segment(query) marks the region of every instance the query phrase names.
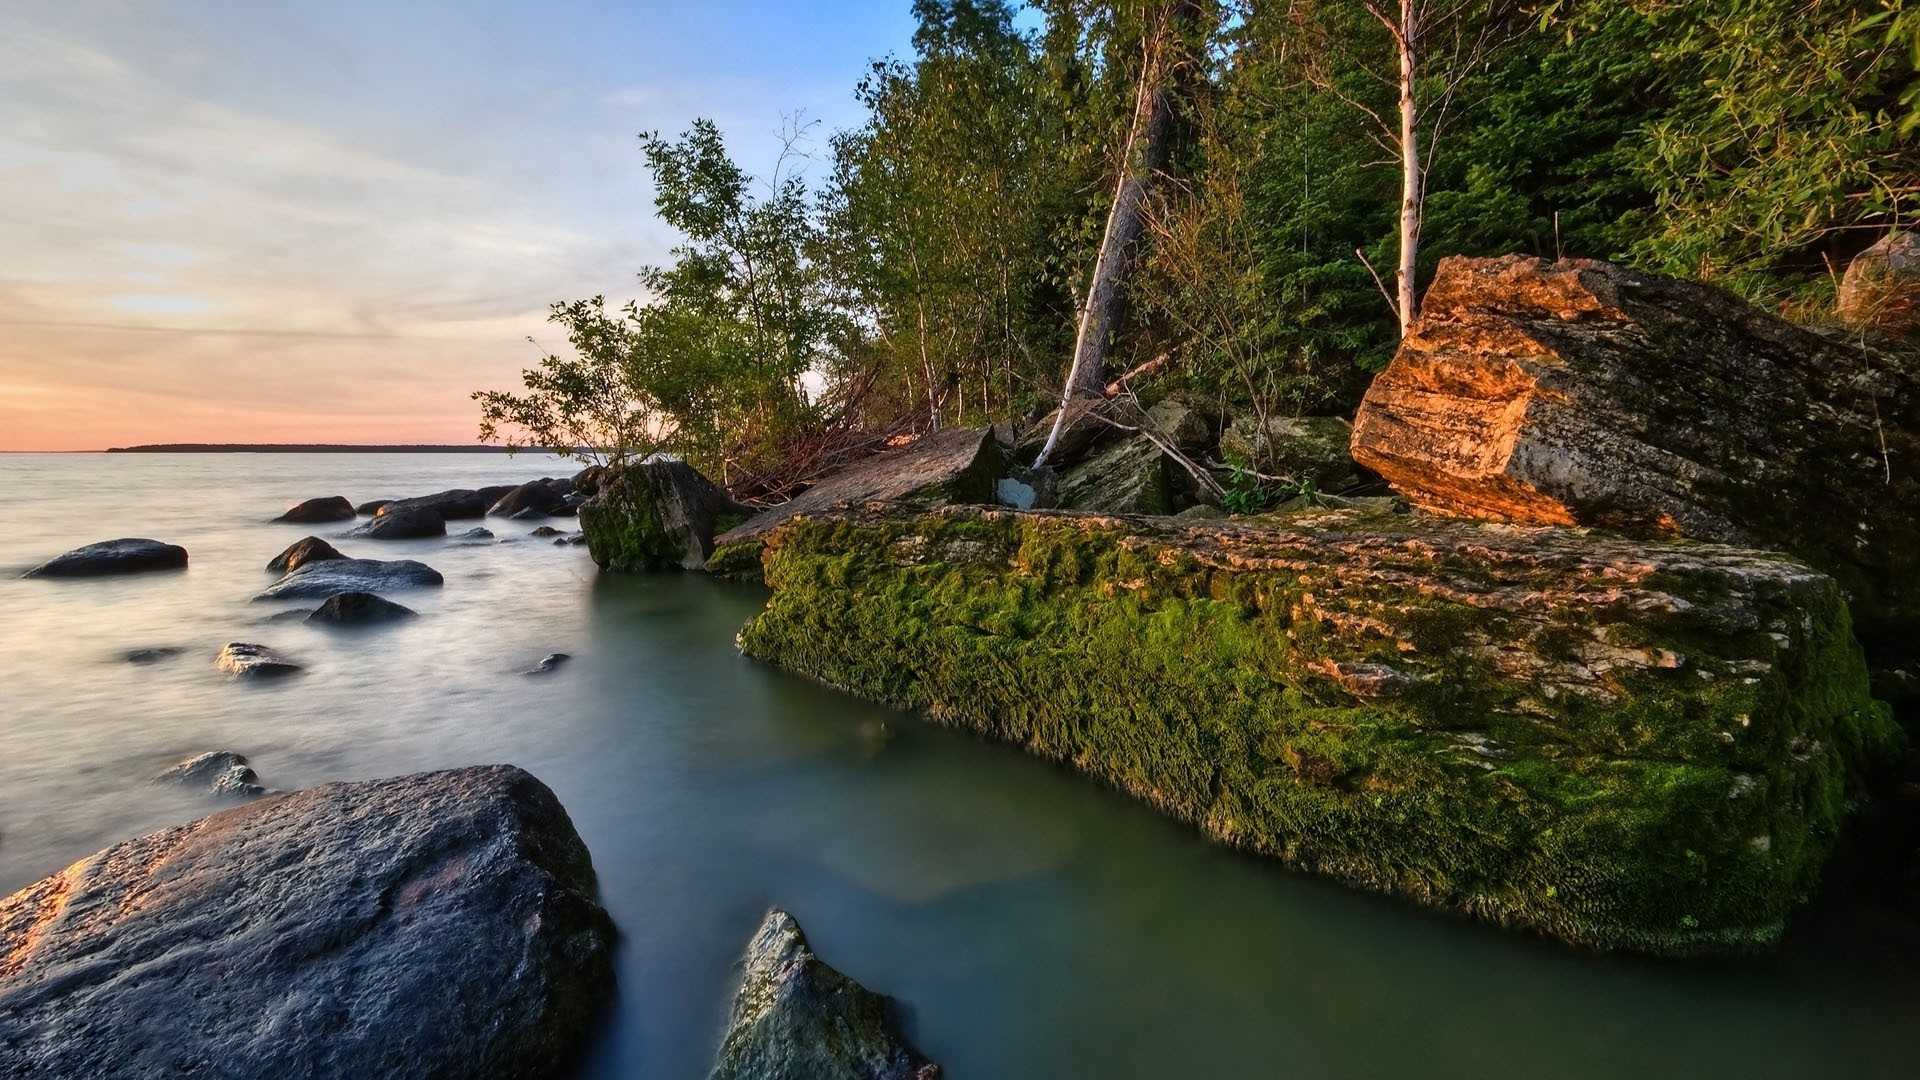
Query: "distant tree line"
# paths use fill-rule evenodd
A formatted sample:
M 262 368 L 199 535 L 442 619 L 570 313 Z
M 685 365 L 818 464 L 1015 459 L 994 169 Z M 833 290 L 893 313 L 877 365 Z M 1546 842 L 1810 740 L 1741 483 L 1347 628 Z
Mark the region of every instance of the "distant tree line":
M 1040 414 L 1059 401 L 1073 368 L 1078 389 L 1153 361 L 1161 383 L 1271 414 L 1344 412 L 1388 358 L 1440 256 L 1515 252 L 1600 258 L 1711 282 L 1795 318 L 1820 318 L 1848 257 L 1920 211 L 1920 10 L 1898 0 L 1031 0 L 1024 15 L 1002 0 L 916 0 L 912 56 L 878 60 L 854 91 L 867 119 L 826 142 L 829 172 L 809 188 L 785 155 L 772 177 L 754 179 L 731 161 L 718 128 L 703 120 L 676 138 L 641 136 L 661 218 L 684 237 L 670 265 L 641 271 L 648 302 L 611 312 L 600 298 L 554 305 L 571 347 L 527 373 L 523 392 L 481 391 L 483 437 L 561 448 L 591 446 L 622 456 L 667 448 L 747 493 L 777 495 L 881 435 Z

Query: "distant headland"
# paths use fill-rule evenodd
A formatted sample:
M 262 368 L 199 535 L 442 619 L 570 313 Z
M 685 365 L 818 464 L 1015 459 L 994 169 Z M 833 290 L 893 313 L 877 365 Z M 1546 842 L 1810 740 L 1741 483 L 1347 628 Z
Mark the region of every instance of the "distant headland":
M 396 444 L 378 445 L 356 444 L 242 444 L 170 443 L 108 448 L 107 453 L 472 453 L 495 454 L 508 452 L 508 447 L 474 444 L 441 445 L 427 444 Z

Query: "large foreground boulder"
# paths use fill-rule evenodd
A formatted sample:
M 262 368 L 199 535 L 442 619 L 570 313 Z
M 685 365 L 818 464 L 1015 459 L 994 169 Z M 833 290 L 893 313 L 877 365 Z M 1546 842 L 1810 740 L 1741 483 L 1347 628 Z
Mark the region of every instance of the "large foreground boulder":
M 1901 734 L 1870 689 L 1837 584 L 1787 556 L 1351 509 L 1222 521 L 954 509 L 920 516 L 828 515 L 789 522 L 767 540 L 765 571 L 772 601 L 739 635 L 747 655 L 998 738 L 1095 775 L 1224 840 L 1352 883 L 1593 946 L 1672 953 L 1747 949 L 1775 940 L 1791 910 L 1814 889 L 1862 773 L 1899 752 Z
M 751 516 L 752 509 L 736 502 L 694 468 L 679 459 L 655 455 L 601 478 L 596 495 L 578 510 L 591 556 L 600 567 L 621 570 L 644 570 L 676 567 L 691 570 L 703 569 L 714 550 L 716 534 Z
M 810 948 L 796 920 L 785 911 L 770 910 L 748 946 L 743 977 L 711 1080 L 937 1080 L 940 1068 L 911 1047 L 897 1031 L 890 1002 L 821 961 Z
M 26 572 L 24 577 L 93 577 L 157 571 L 184 569 L 188 562 L 188 553 L 183 547 L 143 538 L 128 538 L 94 543 L 65 553 Z
M 351 520 L 357 515 L 354 503 L 342 496 L 334 496 L 306 500 L 291 508 L 273 521 L 283 523 L 317 524 Z
M 446 535 L 446 518 L 436 510 L 421 506 L 397 509 L 390 506 L 366 523 L 348 532 L 349 537 L 389 541 L 433 538 Z
M 1640 536 L 1680 536 L 1787 550 L 1841 581 L 1869 650 L 1920 654 L 1920 365 L 1894 354 L 1870 351 L 1814 335 L 1703 285 L 1629 272 L 1594 260 L 1546 261 L 1519 257 L 1444 260 L 1417 322 L 1391 364 L 1371 385 L 1353 428 L 1353 455 L 1419 504 L 1446 513 L 1501 520 L 1602 526 Z
M 334 559 L 342 559 L 346 557 L 321 537 L 308 536 L 288 547 L 266 565 L 269 572 L 283 574 L 293 571 L 306 564 Z
M 595 879 L 588 853 L 558 801 L 540 781 L 512 766 L 487 766 L 360 783 L 333 784 L 256 802 L 107 849 L 0 901 L 0 1075 L 47 1077 L 307 1076 L 527 1077 L 563 1074 L 611 981 L 611 922 L 594 900 Z
M 431 567 L 413 560 L 394 560 L 338 559 L 305 564 L 294 570 L 252 599 L 257 600 L 304 599 L 324 599 L 340 592 L 365 592 L 378 593 L 407 588 L 438 586 L 444 583 L 444 577 Z

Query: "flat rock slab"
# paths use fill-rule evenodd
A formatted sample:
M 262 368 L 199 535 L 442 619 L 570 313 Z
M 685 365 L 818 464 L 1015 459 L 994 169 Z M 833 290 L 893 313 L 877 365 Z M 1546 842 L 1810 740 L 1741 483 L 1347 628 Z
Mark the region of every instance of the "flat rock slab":
M 891 1003 L 820 960 L 810 948 L 795 918 L 778 909 L 769 912 L 748 946 L 742 979 L 712 1080 L 936 1080 L 941 1069 L 909 1045 L 897 1029 Z
M 368 782 L 333 784 L 253 803 L 109 848 L 0 901 L 0 1075 L 46 1077 L 527 1077 L 564 1072 L 611 981 L 613 929 L 594 898 L 595 879 L 588 853 L 554 795 L 534 777 L 512 766 L 485 766 Z
M 184 569 L 189 562 L 186 548 L 146 538 L 126 538 L 94 543 L 65 553 L 26 572 L 25 577 L 90 577 Z
M 1496 259 L 1447 258 L 1423 301 L 1422 314 L 1388 368 L 1371 385 L 1354 423 L 1353 456 L 1422 506 L 1449 514 L 1496 520 L 1600 526 L 1640 536 L 1685 537 L 1784 550 L 1840 580 L 1870 651 L 1920 657 L 1920 355 L 1871 350 L 1817 336 L 1704 285 L 1631 272 L 1589 259 L 1555 263 L 1515 256 Z
M 1487 524 L 1366 510 L 1318 510 L 1223 521 L 952 508 L 922 515 L 850 514 L 795 519 L 768 538 L 764 572 L 773 598 L 738 638 L 747 655 L 1013 743 L 1096 776 L 1227 842 L 1365 887 L 1592 946 L 1671 953 L 1753 949 L 1776 939 L 1790 913 L 1813 889 L 1864 774 L 1900 753 L 1901 733 L 1869 691 L 1865 664 L 1834 580 L 1782 555 L 1702 544 L 1639 541 L 1566 529 Z
M 323 599 L 341 592 L 382 592 L 401 589 L 444 585 L 444 577 L 431 567 L 413 560 L 394 560 L 338 559 L 306 564 L 293 571 L 256 596 L 253 600 L 304 599 Z

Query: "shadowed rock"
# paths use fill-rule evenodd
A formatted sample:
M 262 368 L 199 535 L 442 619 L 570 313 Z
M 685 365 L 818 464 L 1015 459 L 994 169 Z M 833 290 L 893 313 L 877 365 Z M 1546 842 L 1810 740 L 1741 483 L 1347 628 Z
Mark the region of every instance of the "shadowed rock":
M 94 543 L 65 553 L 26 572 L 23 577 L 46 577 L 59 578 L 104 576 L 183 569 L 188 565 L 188 554 L 185 548 L 145 538 L 127 538 Z
M 216 658 L 216 665 L 223 673 L 242 678 L 279 678 L 297 673 L 302 669 L 299 665 L 281 656 L 268 647 L 260 644 L 235 642 L 225 646 Z
M 350 537 L 389 541 L 423 539 L 446 535 L 446 518 L 434 509 L 418 507 L 395 510 L 390 507 L 371 520 L 346 534 Z
M 332 595 L 304 620 L 310 623 L 341 625 L 364 625 L 397 621 L 416 617 L 417 613 L 411 609 L 367 592 L 345 592 Z
M 351 520 L 357 515 L 352 502 L 341 496 L 333 496 L 306 500 L 290 509 L 273 521 L 283 523 L 315 524 Z
M 153 779 L 153 783 L 186 787 L 224 796 L 249 797 L 265 793 L 265 789 L 258 782 L 258 777 L 244 756 L 228 751 L 217 751 L 203 754 L 173 766 Z
M 378 511 L 376 517 L 398 514 L 410 510 L 429 510 L 439 514 L 445 521 L 483 518 L 492 501 L 482 492 L 466 489 L 452 489 L 430 495 L 390 501 Z
M 413 560 L 338 559 L 306 564 L 293 571 L 253 598 L 257 601 L 284 599 L 322 599 L 340 592 L 369 592 L 378 593 L 407 588 L 439 586 L 445 582 L 443 576 L 431 567 Z
M 557 799 L 541 782 L 512 766 L 486 766 L 369 782 L 336 784 L 268 798 L 109 848 L 0 902 L 0 1075 L 50 1077 L 532 1077 L 567 1073 L 596 1009 L 612 988 L 612 925 L 597 903 L 590 857 Z
M 377 515 L 382 509 L 390 505 L 395 500 L 387 499 L 378 499 L 363 503 L 355 507 L 355 512 L 357 516 L 365 517 Z
M 548 516 L 564 505 L 566 493 L 555 488 L 550 480 L 539 480 L 518 486 L 497 500 L 488 510 L 490 516 L 518 517 L 524 520 L 523 514 L 535 517 Z
M 284 574 L 310 563 L 334 559 L 342 559 L 346 557 L 326 541 L 318 537 L 309 536 L 291 545 L 267 564 L 266 569 L 270 572 Z
M 936 1080 L 942 1071 L 908 1044 L 897 1029 L 891 1003 L 820 960 L 809 947 L 799 925 L 788 912 L 770 910 L 748 946 L 742 979 L 711 1080 Z
M 679 459 L 655 455 L 600 478 L 598 495 L 580 508 L 580 520 L 593 560 L 602 567 L 621 570 L 647 570 L 667 568 L 702 569 L 715 548 L 715 533 L 751 514 L 753 510 L 738 503 L 691 466 Z
M 186 648 L 178 646 L 158 646 L 131 650 L 121 654 L 121 659 L 129 664 L 146 665 L 157 663 L 185 653 Z

